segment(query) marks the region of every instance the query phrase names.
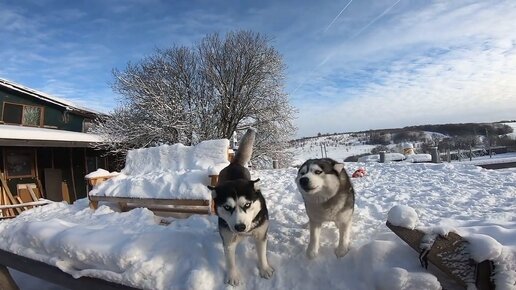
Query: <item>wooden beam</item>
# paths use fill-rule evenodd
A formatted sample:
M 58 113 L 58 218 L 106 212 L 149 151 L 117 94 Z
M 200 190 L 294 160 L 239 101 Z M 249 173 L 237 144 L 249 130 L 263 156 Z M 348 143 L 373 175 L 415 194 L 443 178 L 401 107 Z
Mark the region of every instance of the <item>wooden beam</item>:
M 144 207 L 152 211 L 158 215 L 160 214 L 158 213 L 179 213 L 200 214 L 207 215 L 211 213 L 210 207 L 189 208 L 185 207 L 167 207 L 149 206 Z M 133 209 L 141 207 L 137 204 L 129 204 L 124 207 L 123 211 L 127 211 Z
M 0 172 L 0 181 L 5 193 L 6 193 L 11 205 L 13 205 L 17 204 L 8 186 L 4 176 L 3 172 Z M 17 207 L 15 209 L 18 214 L 22 213 L 21 212 L 21 209 Z
M 90 201 L 100 201 L 120 203 L 121 202 L 127 203 L 138 204 L 143 206 L 158 205 L 165 205 L 188 206 L 209 206 L 210 202 L 209 200 L 195 199 L 170 199 L 148 198 L 139 198 L 123 197 L 103 196 L 99 196 L 89 195 Z
M 468 242 L 459 235 L 453 232 L 449 232 L 445 237 L 436 235 L 434 240 L 427 252 L 422 252 L 421 243 L 426 234 L 420 230 L 401 227 L 393 225 L 387 221 L 386 225 L 391 230 L 411 247 L 420 254 L 420 258 L 422 263 L 426 260 L 430 262 L 466 289 L 471 284 L 476 285 L 478 290 L 494 290 L 494 285 L 491 280 L 491 276 L 493 264 L 491 261 L 484 261 L 481 263 L 475 263 L 471 258 L 468 252 Z
M 89 290 L 93 289 L 112 290 L 136 290 L 139 289 L 119 284 L 96 278 L 84 277 L 76 279 L 69 274 L 62 271 L 56 267 L 48 264 L 15 254 L 0 249 L 0 265 L 3 265 L 3 268 L 8 267 L 30 275 L 53 283 L 70 289 L 79 290 Z M 7 290 L 19 290 L 16 288 L 4 288 Z M 0 282 L 2 278 L 0 275 Z
M 19 203 L 8 205 L 0 205 L 0 209 L 2 210 L 7 209 L 13 209 L 32 206 L 38 206 L 45 205 L 51 202 L 52 201 L 41 199 L 40 200 L 33 202 Z

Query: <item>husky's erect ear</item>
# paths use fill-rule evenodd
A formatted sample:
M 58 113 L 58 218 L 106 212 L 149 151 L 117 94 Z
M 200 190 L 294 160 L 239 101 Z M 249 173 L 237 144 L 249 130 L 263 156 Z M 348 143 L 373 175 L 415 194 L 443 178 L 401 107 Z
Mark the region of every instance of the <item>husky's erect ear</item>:
M 213 200 L 214 199 L 216 198 L 216 187 L 210 185 L 206 186 L 211 190 Z
M 254 190 L 256 191 L 260 190 L 260 187 L 258 183 L 260 180 L 258 177 L 256 180 L 252 180 L 250 181 L 254 186 Z
M 336 163 L 333 167 L 334 170 L 339 173 L 344 169 L 344 164 L 342 163 Z

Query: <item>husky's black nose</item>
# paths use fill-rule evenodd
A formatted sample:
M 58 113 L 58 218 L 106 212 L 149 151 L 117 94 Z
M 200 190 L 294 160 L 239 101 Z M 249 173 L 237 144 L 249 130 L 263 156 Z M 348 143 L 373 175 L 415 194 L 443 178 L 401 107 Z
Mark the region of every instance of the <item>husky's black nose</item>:
M 246 227 L 246 225 L 244 224 L 236 224 L 235 226 L 235 230 L 239 232 L 241 232 L 245 231 Z
M 303 177 L 299 179 L 299 184 L 302 186 L 300 187 L 307 188 L 309 184 L 309 178 L 305 177 Z

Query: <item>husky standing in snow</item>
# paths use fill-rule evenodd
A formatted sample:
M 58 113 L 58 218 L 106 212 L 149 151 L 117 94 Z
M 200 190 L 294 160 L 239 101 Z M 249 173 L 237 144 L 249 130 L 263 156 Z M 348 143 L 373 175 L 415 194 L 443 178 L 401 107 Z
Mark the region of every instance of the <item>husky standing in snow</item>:
M 252 149 L 256 132 L 252 129 L 248 129 L 242 139 L 237 152 L 231 163 L 220 172 L 218 182 L 215 187 L 208 186 L 212 191 L 215 207 L 215 212 L 218 217 L 218 226 L 220 235 L 222 239 L 226 260 L 227 273 L 225 282 L 234 286 L 240 284 L 240 276 L 235 263 L 235 248 L 242 238 L 246 236 L 251 236 L 255 239 L 258 258 L 258 265 L 260 276 L 267 279 L 272 277 L 274 270 L 269 264 L 266 256 L 267 238 L 267 233 L 269 224 L 267 207 L 258 185 L 259 179 L 251 180 L 250 172 L 245 166 L 250 159 L 252 154 Z
M 342 257 L 348 252 L 350 235 L 355 198 L 354 190 L 349 177 L 345 169 L 343 164 L 329 158 L 324 158 L 320 159 L 311 159 L 306 161 L 299 169 L 296 179 L 297 186 L 302 195 L 309 220 L 310 234 L 310 241 L 306 253 L 308 258 L 312 259 L 317 256 L 319 249 L 319 243 L 321 227 L 324 222 L 333 221 L 339 230 L 339 241 L 335 253 L 337 257 Z

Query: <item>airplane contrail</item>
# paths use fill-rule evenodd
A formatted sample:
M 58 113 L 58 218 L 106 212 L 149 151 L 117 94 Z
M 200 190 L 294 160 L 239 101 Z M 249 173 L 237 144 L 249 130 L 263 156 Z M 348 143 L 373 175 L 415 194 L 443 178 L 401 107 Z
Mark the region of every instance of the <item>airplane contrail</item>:
M 362 28 L 356 33 L 352 36 L 349 38 L 351 39 L 355 38 L 368 28 L 370 26 L 373 24 L 387 13 L 401 1 L 402 0 L 399 0 L 395 2 L 395 3 L 385 10 L 379 15 Z
M 328 30 L 335 22 L 346 9 L 351 3 L 354 0 L 350 0 L 345 6 L 331 22 L 324 30 L 324 32 L 325 34 Z
M 349 38 L 348 40 L 350 40 L 356 37 L 377 21 L 387 13 L 398 4 L 401 0 L 397 0 L 395 3 L 385 10 L 371 21 L 363 27 L 356 33 Z M 329 61 L 334 54 L 333 52 L 333 54 L 329 54 L 322 62 L 317 65 L 314 69 L 315 70 L 319 68 Z M 341 14 L 349 5 L 352 1 L 353 0 L 351 0 L 350 1 L 328 26 L 325 30 L 326 31 L 336 20 Z M 307 77 L 290 93 L 293 94 L 308 81 L 308 77 Z M 312 74 L 313 76 L 313 71 Z

